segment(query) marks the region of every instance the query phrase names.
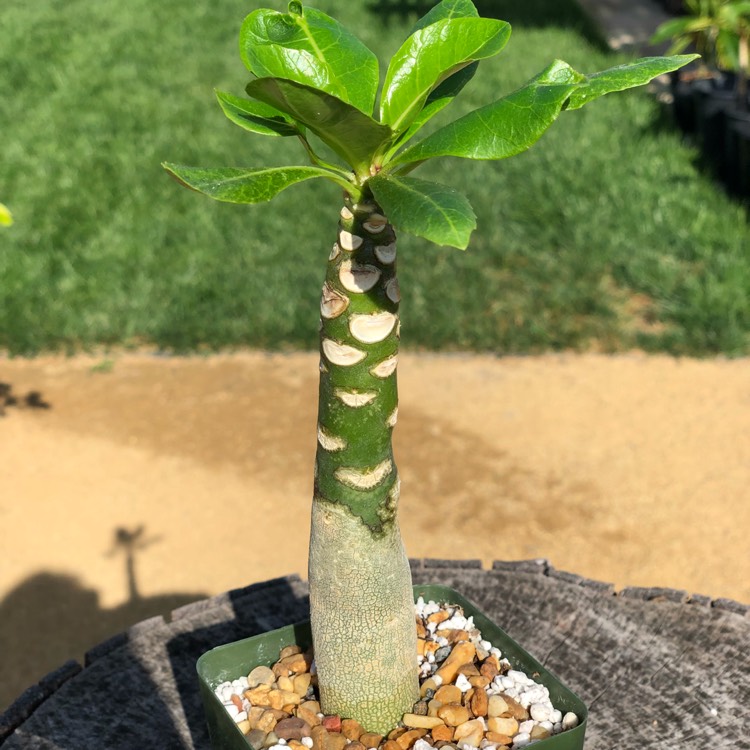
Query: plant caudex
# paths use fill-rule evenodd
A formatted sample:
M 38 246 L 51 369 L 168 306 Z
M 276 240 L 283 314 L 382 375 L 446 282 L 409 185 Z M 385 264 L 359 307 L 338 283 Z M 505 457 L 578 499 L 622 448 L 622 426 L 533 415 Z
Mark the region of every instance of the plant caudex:
M 240 35 L 240 55 L 253 77 L 245 89 L 250 99 L 218 92 L 219 103 L 229 119 L 254 134 L 299 139 L 311 164 L 276 168 L 196 168 L 165 164 L 165 168 L 182 183 L 219 200 L 238 203 L 263 203 L 296 183 L 324 177 L 345 190 L 336 241 L 330 252 L 321 303 L 319 421 L 309 565 L 312 629 L 323 711 L 357 719 L 368 730 L 383 733 L 393 727 L 419 696 L 410 572 L 396 521 L 400 486 L 390 439 L 397 417 L 396 373 L 399 337 L 395 228 L 444 244 L 465 249 L 476 220 L 468 199 L 450 187 L 410 176 L 419 165 L 433 158 L 503 159 L 530 148 L 564 110 L 574 110 L 602 95 L 639 85 L 687 63 L 693 56 L 647 58 L 586 76 L 557 60 L 522 87 L 416 140 L 420 128 L 454 99 L 475 74 L 479 62 L 500 52 L 511 36 L 506 22 L 479 16 L 471 0 L 443 0 L 418 22 L 388 65 L 376 112 L 379 76 L 377 57 L 337 21 L 318 10 L 291 1 L 287 14 L 260 8 L 245 18 Z M 310 133 L 329 146 L 341 163 L 327 163 L 315 150 Z

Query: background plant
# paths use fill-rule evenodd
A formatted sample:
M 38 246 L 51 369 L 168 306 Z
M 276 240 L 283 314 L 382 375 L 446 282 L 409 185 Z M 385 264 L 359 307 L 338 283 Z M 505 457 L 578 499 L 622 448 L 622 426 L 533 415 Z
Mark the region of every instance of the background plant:
M 676 54 L 692 47 L 700 54 L 704 62 L 722 69 L 735 71 L 748 68 L 746 53 L 741 50 L 741 40 L 747 38 L 747 31 L 750 18 L 750 3 L 743 0 L 685 0 L 686 15 L 667 21 L 660 26 L 652 38 L 653 44 L 669 40 L 673 42 L 667 54 Z

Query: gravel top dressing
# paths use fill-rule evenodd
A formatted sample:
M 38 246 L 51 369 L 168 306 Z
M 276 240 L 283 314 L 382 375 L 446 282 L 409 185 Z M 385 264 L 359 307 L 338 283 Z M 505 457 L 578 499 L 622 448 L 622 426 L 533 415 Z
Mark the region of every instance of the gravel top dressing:
M 387 736 L 368 732 L 355 720 L 321 713 L 313 654 L 293 645 L 283 649 L 273 667 L 260 666 L 238 679 L 223 682 L 215 688 L 215 693 L 252 747 L 259 750 L 426 750 L 441 748 L 462 750 L 520 748 L 577 726 L 580 720 L 574 712 L 563 713 L 552 705 L 548 689 L 523 672 L 515 669 L 499 650 L 485 639 L 459 606 L 424 601 L 420 596 L 415 605 L 421 698 Z

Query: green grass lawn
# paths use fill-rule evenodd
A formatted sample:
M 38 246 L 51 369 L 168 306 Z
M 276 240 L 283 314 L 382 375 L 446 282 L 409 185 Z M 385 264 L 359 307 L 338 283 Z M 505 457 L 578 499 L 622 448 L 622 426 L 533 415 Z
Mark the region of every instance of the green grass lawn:
M 254 166 L 306 162 L 297 143 L 247 134 L 226 120 L 212 96 L 215 87 L 241 95 L 248 76 L 239 59 L 236 40 L 242 18 L 256 6 L 235 0 L 194 3 L 172 1 L 3 0 L 0 66 L 4 93 L 0 107 L 0 199 L 13 210 L 15 226 L 0 231 L 0 348 L 17 354 L 105 345 L 151 344 L 180 351 L 240 346 L 312 348 L 317 342 L 318 295 L 341 201 L 336 187 L 324 181 L 307 182 L 284 193 L 272 204 L 249 207 L 220 204 L 180 188 L 162 172 L 160 161 L 209 166 Z M 678 354 L 750 353 L 750 233 L 744 212 L 694 166 L 697 156 L 663 120 L 657 106 L 643 91 L 611 96 L 581 111 L 567 113 L 527 155 L 492 163 L 448 160 L 415 173 L 454 184 L 470 197 L 478 216 L 478 229 L 467 252 L 438 248 L 404 234 L 399 242 L 404 344 L 413 348 L 486 350 L 504 354 L 593 347 L 610 351 L 636 346 Z M 605 52 L 573 0 L 486 0 L 476 5 L 514 23 L 514 35 L 502 55 L 484 64 L 453 110 L 453 117 L 511 91 L 558 56 L 585 72 L 619 63 L 620 58 Z M 397 50 L 421 3 L 389 0 L 318 0 L 317 6 L 341 19 L 383 57 Z

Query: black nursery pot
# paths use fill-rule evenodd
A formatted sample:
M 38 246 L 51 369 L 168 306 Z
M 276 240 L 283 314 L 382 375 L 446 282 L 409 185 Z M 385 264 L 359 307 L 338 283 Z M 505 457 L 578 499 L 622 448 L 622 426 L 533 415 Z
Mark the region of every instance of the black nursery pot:
M 726 174 L 725 149 L 726 111 L 733 105 L 735 98 L 735 76 L 729 73 L 719 72 L 713 78 L 695 81 L 692 87 L 697 137 L 705 158 L 717 171 L 720 177 L 724 178 Z
M 288 645 L 297 644 L 306 650 L 312 643 L 309 624 L 305 622 L 214 648 L 201 656 L 197 663 L 197 669 L 201 693 L 213 750 L 247 750 L 251 747 L 214 692 L 215 687 L 225 681 L 230 681 L 248 673 L 254 668 L 261 665 L 270 666 L 277 661 L 281 649 Z M 492 622 L 472 603 L 452 589 L 441 585 L 414 586 L 414 597 L 460 605 L 467 617 L 472 616 L 483 637 L 501 650 L 503 656 L 509 660 L 513 668 L 523 671 L 548 688 L 553 705 L 563 713 L 572 712 L 579 717 L 578 727 L 533 743 L 540 750 L 583 750 L 588 711 L 584 703 L 498 626 Z
M 682 72 L 679 70 L 672 73 L 670 79 L 672 99 L 672 110 L 675 123 L 682 132 L 690 134 L 695 132 L 696 123 L 695 112 L 695 106 L 693 90 L 694 80 L 685 78 L 679 74 Z
M 750 197 L 750 111 L 740 109 L 736 107 L 731 107 L 726 110 L 725 157 L 725 177 L 728 190 L 734 194 L 745 198 Z

